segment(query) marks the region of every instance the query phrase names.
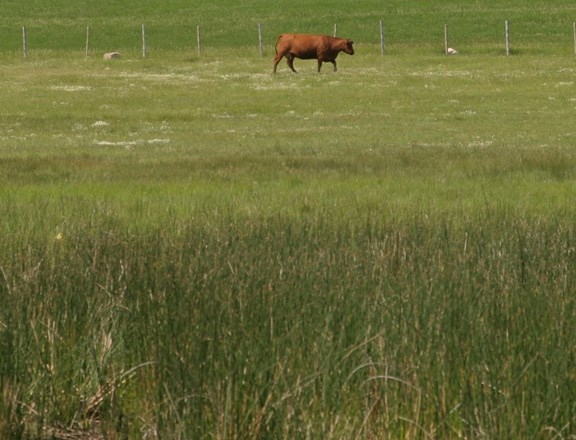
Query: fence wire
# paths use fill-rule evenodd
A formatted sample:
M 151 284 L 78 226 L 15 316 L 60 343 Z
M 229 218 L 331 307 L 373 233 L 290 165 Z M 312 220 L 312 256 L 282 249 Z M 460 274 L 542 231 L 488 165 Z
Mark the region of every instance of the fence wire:
M 204 48 L 251 48 L 262 56 L 273 52 L 277 35 L 284 31 L 276 24 L 271 26 L 261 23 L 242 27 L 242 32 L 231 35 L 223 29 L 208 25 L 182 25 L 177 29 L 160 25 L 111 23 L 105 26 L 101 24 L 80 26 L 24 26 L 20 28 L 0 29 L 4 44 L 0 47 L 0 51 L 20 52 L 25 57 L 36 51 L 65 51 L 80 52 L 87 56 L 99 55 L 112 52 L 129 52 L 136 56 L 146 57 L 153 53 L 169 50 L 187 50 L 201 55 Z M 349 24 L 341 26 L 337 23 L 327 24 L 320 29 L 308 32 L 345 36 L 354 40 L 357 46 L 378 48 L 382 55 L 420 49 L 442 51 L 447 54 L 501 53 L 506 55 L 551 52 L 576 55 L 576 22 L 567 21 L 563 30 L 546 33 L 544 28 L 538 29 L 537 23 L 521 23 L 517 25 L 504 18 L 500 23 L 494 23 L 489 27 L 483 24 L 473 28 L 466 28 L 462 23 L 446 24 L 433 29 L 425 26 L 419 32 L 400 29 L 397 22 L 388 23 L 384 20 L 366 23 L 354 30 Z

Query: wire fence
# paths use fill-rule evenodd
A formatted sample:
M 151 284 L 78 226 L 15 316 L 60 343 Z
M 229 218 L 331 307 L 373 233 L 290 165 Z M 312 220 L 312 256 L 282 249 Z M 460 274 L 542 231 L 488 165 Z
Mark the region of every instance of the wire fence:
M 67 50 L 82 51 L 86 57 L 96 54 L 120 53 L 123 49 L 139 52 L 143 58 L 149 57 L 150 50 L 181 49 L 193 49 L 198 56 L 202 55 L 204 48 L 222 41 L 222 29 L 215 32 L 212 28 L 205 33 L 201 25 L 183 27 L 176 37 L 154 27 L 150 33 L 148 26 L 144 23 L 138 26 L 122 29 L 121 34 L 98 27 L 86 26 L 81 32 L 77 26 L 72 30 L 68 28 L 60 31 L 52 29 L 53 33 L 67 36 L 60 41 L 53 40 L 50 47 L 50 38 L 46 39 L 46 30 L 21 26 L 21 52 L 24 59 L 35 50 Z M 251 30 L 247 30 L 244 37 L 245 46 L 253 46 L 261 56 L 265 56 L 267 48 L 273 48 L 278 33 L 265 32 L 265 24 L 259 23 Z M 460 53 L 451 42 L 470 43 L 471 39 L 469 35 L 461 39 L 453 32 L 449 24 L 445 24 L 442 31 L 434 32 L 439 38 L 429 38 L 419 43 L 424 46 L 443 46 L 443 50 L 446 55 L 454 55 Z M 381 55 L 389 54 L 389 48 L 395 44 L 402 46 L 408 43 L 390 43 L 393 38 L 387 29 L 385 21 L 381 20 L 373 25 L 373 34 L 361 40 L 363 44 L 379 47 Z M 496 48 L 507 56 L 519 53 L 512 44 L 514 33 L 509 20 L 505 19 L 501 24 L 501 37 L 499 41 L 482 39 L 475 43 L 476 47 L 483 44 Z M 569 34 L 567 25 L 565 35 L 571 34 L 571 38 L 564 38 L 553 41 L 542 39 L 542 46 L 549 48 L 555 44 L 564 50 L 568 48 L 570 39 L 572 53 L 576 58 L 576 22 L 572 22 Z M 333 24 L 333 32 L 324 32 L 338 35 L 338 24 Z M 532 39 L 528 44 L 533 48 L 535 44 Z M 519 38 L 517 47 L 521 47 L 522 42 Z M 440 37 L 443 34 L 443 44 Z

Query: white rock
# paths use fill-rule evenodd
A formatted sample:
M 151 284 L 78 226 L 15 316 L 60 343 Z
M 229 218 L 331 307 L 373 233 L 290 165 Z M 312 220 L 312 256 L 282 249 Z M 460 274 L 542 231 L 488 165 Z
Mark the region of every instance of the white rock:
M 105 53 L 103 57 L 104 60 L 108 60 L 117 59 L 121 58 L 121 54 L 118 52 L 108 52 L 110 53 Z

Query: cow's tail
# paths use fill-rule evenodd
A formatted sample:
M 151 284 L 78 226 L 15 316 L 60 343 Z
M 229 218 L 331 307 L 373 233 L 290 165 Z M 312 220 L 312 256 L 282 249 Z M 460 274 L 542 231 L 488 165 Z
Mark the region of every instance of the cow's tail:
M 275 48 L 275 52 L 277 55 L 278 51 L 277 49 L 278 43 L 282 37 L 284 35 L 282 34 L 280 35 L 279 35 L 276 41 Z

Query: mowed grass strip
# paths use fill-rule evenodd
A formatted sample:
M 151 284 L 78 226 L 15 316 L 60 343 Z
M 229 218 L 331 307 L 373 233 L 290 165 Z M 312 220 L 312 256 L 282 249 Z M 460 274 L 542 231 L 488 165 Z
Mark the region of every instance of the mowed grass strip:
M 352 195 L 359 200 L 399 206 L 418 200 L 428 206 L 462 204 L 474 207 L 484 199 L 546 211 L 565 208 L 572 189 L 575 132 L 569 123 L 576 104 L 572 77 L 575 69 L 571 60 L 559 56 L 489 57 L 379 57 L 373 52 L 340 58 L 341 72 L 316 75 L 314 62 L 300 61 L 302 73 L 294 76 L 286 68 L 274 77 L 270 74 L 272 60 L 229 54 L 191 61 L 174 52 L 166 60 L 122 60 L 118 63 L 50 57 L 29 63 L 17 61 L 2 66 L 3 99 L 8 103 L 0 116 L 3 184 L 12 192 L 22 185 L 38 188 L 39 193 L 81 192 L 102 191 L 109 197 L 130 198 L 124 194 L 139 186 L 162 196 L 164 184 L 185 196 L 211 192 L 212 184 L 228 193 L 258 194 L 285 202 L 293 190 L 321 203 L 327 192 L 346 202 Z

